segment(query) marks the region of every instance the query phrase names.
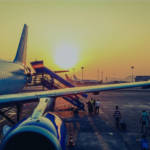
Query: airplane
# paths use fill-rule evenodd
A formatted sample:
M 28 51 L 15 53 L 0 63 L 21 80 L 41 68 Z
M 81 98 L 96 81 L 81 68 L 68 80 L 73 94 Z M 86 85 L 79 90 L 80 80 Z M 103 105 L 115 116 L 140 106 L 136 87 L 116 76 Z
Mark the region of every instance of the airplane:
M 144 81 L 146 82 L 130 83 L 107 85 L 100 85 L 90 86 L 80 87 L 76 87 L 61 89 L 46 91 L 37 92 L 25 93 L 9 94 L 0 96 L 0 107 L 12 106 L 18 103 L 25 103 L 33 101 L 38 101 L 39 99 L 39 103 L 38 105 L 33 112 L 33 113 L 30 117 L 26 118 L 19 122 L 11 128 L 10 128 L 6 131 L 1 143 L 0 148 L 2 150 L 21 150 L 19 149 L 27 150 L 25 149 L 31 150 L 35 149 L 38 150 L 42 150 L 40 149 L 47 150 L 65 150 L 66 148 L 66 131 L 64 123 L 59 117 L 52 112 L 46 112 L 47 107 L 49 107 L 57 97 L 59 97 L 84 93 L 90 93 L 97 92 L 114 90 L 127 88 L 140 87 L 149 87 L 150 85 L 150 81 Z
M 26 23 L 23 28 L 22 34 L 21 37 L 17 51 L 15 58 L 14 58 L 13 62 L 6 61 L 4 60 L 0 60 L 0 94 L 4 94 L 15 93 L 21 91 L 23 88 L 29 81 L 31 77 L 30 74 L 30 70 L 26 65 L 26 55 L 27 43 L 27 39 L 28 29 Z
M 75 79 L 71 79 L 66 73 L 65 75 L 66 79 L 70 82 L 76 85 L 82 86 L 80 85 L 84 86 L 83 85 L 85 86 L 86 85 L 90 86 L 88 85 L 95 85 L 102 84 L 102 81 L 94 80 L 81 80 L 76 77 L 76 75 L 73 75 L 73 78 Z
M 47 112 L 47 108 L 51 107 L 56 98 L 71 95 L 75 95 L 83 93 L 91 93 L 105 91 L 115 90 L 128 88 L 141 87 L 150 88 L 150 81 L 143 81 L 145 82 L 129 83 L 117 84 L 103 85 L 99 85 L 79 87 L 74 87 L 62 89 L 49 90 L 47 91 L 20 93 L 13 93 L 14 91 L 12 90 L 12 94 L 10 94 L 0 95 L 0 108 L 2 108 L 27 103 L 34 101 L 39 101 L 39 103 L 30 116 L 20 121 L 12 127 L 4 126 L 3 131 L 3 137 L 0 144 L 0 150 L 34 150 L 32 149 L 39 150 L 66 150 L 66 131 L 64 122 L 56 115 L 52 112 Z M 7 77 L 5 83 L 9 83 L 11 87 L 15 87 L 17 92 L 20 86 L 21 89 L 25 83 L 24 79 L 25 75 L 23 66 L 18 64 L 24 64 L 25 62 L 23 58 L 24 54 L 22 50 L 20 52 L 20 49 L 24 49 L 26 41 L 27 31 L 27 27 L 25 24 L 24 27 L 21 40 L 24 46 L 19 49 L 13 63 L 6 63 L 6 65 L 3 65 L 3 70 L 8 71 L 8 65 L 12 65 L 13 68 L 15 65 L 18 70 L 16 70 L 15 74 L 11 74 L 12 78 Z M 18 74 L 23 78 L 17 80 Z M 1 79 L 0 86 L 4 86 Z M 20 66 L 22 70 L 20 72 Z M 12 81 L 15 80 L 16 82 Z

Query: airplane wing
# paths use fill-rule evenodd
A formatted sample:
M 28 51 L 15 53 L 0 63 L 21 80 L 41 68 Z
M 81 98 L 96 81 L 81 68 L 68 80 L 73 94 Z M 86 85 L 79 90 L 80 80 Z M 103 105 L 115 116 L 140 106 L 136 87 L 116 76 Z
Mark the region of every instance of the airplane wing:
M 126 83 L 121 84 L 117 84 L 101 85 L 92 86 L 78 87 L 67 88 L 54 90 L 44 91 L 37 92 L 25 93 L 12 94 L 4 95 L 0 96 L 0 107 L 6 106 L 7 105 L 11 105 L 19 103 L 24 103 L 38 100 L 39 98 L 50 97 L 60 97 L 70 95 L 74 95 L 84 93 L 89 93 L 96 92 L 107 91 L 121 89 L 129 88 L 140 87 L 149 87 L 150 85 L 150 81 L 146 81 L 144 82 Z

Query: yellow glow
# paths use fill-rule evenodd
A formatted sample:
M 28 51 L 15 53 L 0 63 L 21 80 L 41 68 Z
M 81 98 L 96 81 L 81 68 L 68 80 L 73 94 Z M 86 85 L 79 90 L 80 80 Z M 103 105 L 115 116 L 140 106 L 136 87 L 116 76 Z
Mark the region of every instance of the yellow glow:
M 68 44 L 63 44 L 55 48 L 54 53 L 54 60 L 56 64 L 57 65 L 61 68 L 63 69 L 67 69 L 71 68 L 75 66 L 78 60 L 78 52 L 76 47 L 72 45 Z
M 120 77 L 125 78 L 131 75 L 131 70 L 130 66 L 135 66 L 134 73 L 136 75 L 150 75 L 150 71 L 149 67 L 150 61 L 150 18 L 150 0 L 109 0 L 109 2 L 104 0 L 36 0 L 0 0 L 0 16 L 1 20 L 0 27 L 0 32 L 2 36 L 0 36 L 0 53 L 1 51 L 0 59 L 9 60 L 13 60 L 17 49 L 23 26 L 25 22 L 29 27 L 28 33 L 27 54 L 27 61 L 29 66 L 31 61 L 38 60 L 44 60 L 44 65 L 55 71 L 56 70 L 73 67 L 75 69 L 70 74 L 74 73 L 81 78 L 82 74 L 81 66 L 84 66 L 84 79 L 98 79 L 97 69 L 100 69 L 100 79 L 103 71 L 103 78 L 111 78 L 114 76 L 120 78 Z M 70 48 L 64 52 L 62 49 L 63 45 L 69 45 Z M 73 53 L 70 57 L 70 53 Z

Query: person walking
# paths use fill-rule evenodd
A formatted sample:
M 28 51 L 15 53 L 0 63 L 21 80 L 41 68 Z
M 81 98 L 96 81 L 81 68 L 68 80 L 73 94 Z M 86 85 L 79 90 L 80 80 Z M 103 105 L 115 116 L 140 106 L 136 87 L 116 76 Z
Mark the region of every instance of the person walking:
M 95 115 L 96 109 L 95 105 L 96 101 L 94 97 L 92 105 L 93 107 L 93 111 Z
M 119 110 L 119 107 L 117 106 L 116 105 L 115 110 L 113 116 L 115 120 L 115 124 L 117 129 L 118 129 L 120 124 L 121 114 Z
M 99 114 L 100 102 L 99 100 L 96 100 L 95 105 L 95 114 Z
M 94 109 L 95 105 L 94 107 L 95 100 L 91 97 L 90 101 L 91 105 L 91 113 L 93 113 Z
M 91 115 L 93 111 L 93 107 L 91 102 L 90 99 L 87 103 L 88 111 L 89 114 Z
M 149 117 L 148 113 L 144 110 L 143 109 L 140 120 L 141 124 L 141 132 L 145 134 L 147 134 L 147 133 L 149 126 Z

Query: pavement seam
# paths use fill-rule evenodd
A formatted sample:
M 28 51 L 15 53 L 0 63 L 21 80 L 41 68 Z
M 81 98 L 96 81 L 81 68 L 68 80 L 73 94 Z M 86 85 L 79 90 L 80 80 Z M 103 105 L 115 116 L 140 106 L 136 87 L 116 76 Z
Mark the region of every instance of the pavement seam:
M 89 123 L 90 123 L 93 128 L 95 134 L 99 141 L 99 142 L 101 145 L 103 149 L 104 150 L 109 150 L 109 148 L 108 144 L 106 144 L 105 140 L 103 138 L 99 133 L 99 132 L 97 128 L 90 117 L 88 116 Z

